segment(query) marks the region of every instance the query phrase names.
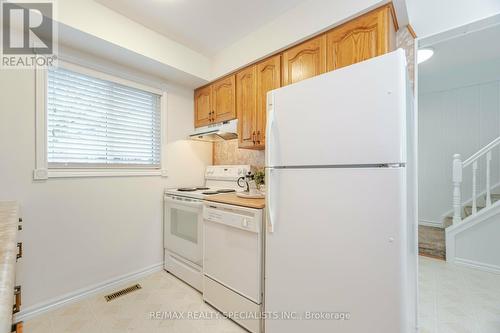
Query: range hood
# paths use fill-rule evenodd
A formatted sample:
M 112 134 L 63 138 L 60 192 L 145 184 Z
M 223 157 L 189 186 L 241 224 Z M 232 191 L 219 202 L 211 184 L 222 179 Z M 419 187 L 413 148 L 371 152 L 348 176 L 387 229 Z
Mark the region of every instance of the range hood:
M 237 139 L 237 119 L 233 120 L 227 121 L 215 124 L 211 124 L 207 126 L 203 127 L 195 128 L 195 132 L 188 137 L 193 140 L 206 141 L 212 142 L 226 140 Z

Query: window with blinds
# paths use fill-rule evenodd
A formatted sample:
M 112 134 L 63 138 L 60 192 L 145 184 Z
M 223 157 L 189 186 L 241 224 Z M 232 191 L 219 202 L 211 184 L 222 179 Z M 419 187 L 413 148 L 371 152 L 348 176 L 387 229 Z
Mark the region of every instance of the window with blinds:
M 91 167 L 102 168 L 125 167 L 143 167 L 160 168 L 161 118 L 160 96 L 156 94 L 58 67 L 49 69 L 47 79 L 47 154 L 49 168 L 80 168 Z

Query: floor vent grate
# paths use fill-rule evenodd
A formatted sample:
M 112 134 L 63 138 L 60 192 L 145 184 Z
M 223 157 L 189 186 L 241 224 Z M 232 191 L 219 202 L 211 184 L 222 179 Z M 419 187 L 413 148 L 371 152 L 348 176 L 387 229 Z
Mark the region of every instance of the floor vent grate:
M 106 301 L 109 302 L 117 298 L 125 295 L 134 291 L 138 290 L 142 288 L 139 284 L 135 284 L 135 285 L 129 287 L 118 291 L 116 292 L 105 296 Z

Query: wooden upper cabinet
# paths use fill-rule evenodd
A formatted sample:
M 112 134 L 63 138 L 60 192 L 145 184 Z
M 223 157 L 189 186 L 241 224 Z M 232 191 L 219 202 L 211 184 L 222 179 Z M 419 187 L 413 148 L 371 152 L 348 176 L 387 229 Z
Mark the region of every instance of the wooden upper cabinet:
M 248 66 L 236 74 L 225 77 L 195 91 L 195 126 L 199 127 L 214 123 L 233 119 L 238 116 L 239 148 L 264 149 L 265 143 L 267 96 L 268 91 L 309 78 L 371 58 L 387 53 L 395 49 L 395 40 L 397 25 L 392 4 L 388 4 L 363 15 L 320 35 L 288 49 L 277 55 L 268 58 L 256 64 Z
M 326 35 L 321 35 L 287 50 L 282 53 L 283 69 L 283 75 L 282 80 L 283 86 L 297 82 L 326 72 Z
M 210 85 L 195 90 L 194 101 L 195 99 L 195 127 L 199 127 L 236 118 L 236 94 L 235 75 L 232 75 L 214 82 Z
M 236 101 L 235 97 L 236 91 L 235 86 L 235 75 L 232 75 L 214 82 L 211 86 L 212 91 L 211 100 L 213 122 L 219 122 L 234 119 L 236 118 Z
M 256 124 L 257 143 L 256 148 L 263 149 L 265 148 L 266 121 L 267 107 L 267 93 L 272 90 L 279 88 L 281 85 L 281 55 L 276 55 L 257 64 L 257 101 Z
M 267 94 L 269 91 L 280 87 L 281 79 L 281 55 L 276 55 L 265 60 L 255 65 L 250 66 L 242 70 L 236 74 L 236 93 L 238 121 L 239 148 L 260 149 L 265 149 L 265 143 L 266 116 L 267 108 Z
M 256 142 L 256 120 L 257 98 L 257 79 L 256 66 L 254 65 L 244 69 L 236 74 L 236 106 L 238 118 L 238 130 L 239 148 L 250 148 L 254 146 Z
M 195 127 L 200 127 L 205 126 L 209 124 L 211 119 L 211 110 L 212 112 L 211 103 L 211 86 L 205 86 L 207 87 L 200 88 L 196 90 L 194 95 L 195 113 Z
M 335 28 L 326 34 L 327 38 L 326 44 L 327 62 L 327 71 L 334 70 L 343 67 L 384 54 L 394 49 L 395 31 L 396 28 L 393 19 L 391 5 L 387 5 L 375 10 Z

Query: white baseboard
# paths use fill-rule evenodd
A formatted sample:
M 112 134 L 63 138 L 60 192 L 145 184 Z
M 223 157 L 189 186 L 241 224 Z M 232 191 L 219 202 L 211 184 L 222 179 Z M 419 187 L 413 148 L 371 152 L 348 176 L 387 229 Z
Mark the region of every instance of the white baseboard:
M 424 226 L 434 227 L 443 228 L 443 223 L 441 222 L 433 221 L 429 220 L 419 219 L 419 225 Z
M 455 257 L 453 262 L 456 264 L 464 265 L 465 266 L 476 269 L 492 273 L 500 274 L 500 266 L 479 262 L 467 259 L 459 258 Z
M 24 309 L 14 316 L 16 321 L 26 320 L 46 312 L 80 300 L 108 289 L 120 284 L 128 282 L 132 280 L 136 280 L 143 277 L 162 270 L 163 266 L 163 262 L 162 262 L 141 269 L 134 272 L 129 273 L 77 290 L 51 299 L 28 307 Z

